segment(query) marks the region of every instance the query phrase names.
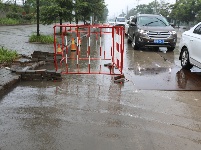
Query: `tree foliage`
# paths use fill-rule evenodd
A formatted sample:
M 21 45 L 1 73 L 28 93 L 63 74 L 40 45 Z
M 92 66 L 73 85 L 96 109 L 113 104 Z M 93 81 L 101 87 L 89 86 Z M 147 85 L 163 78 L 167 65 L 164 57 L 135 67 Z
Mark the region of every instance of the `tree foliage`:
M 193 22 L 197 21 L 197 22 L 201 20 L 201 0 L 176 0 L 178 1 L 174 4 L 171 4 L 167 2 L 164 0 L 157 1 L 153 0 L 152 2 L 146 5 L 147 4 L 142 4 L 137 6 L 134 8 L 133 8 L 128 12 L 127 17 L 135 15 L 137 15 L 137 13 L 158 14 L 160 14 L 166 17 L 169 21 L 172 20 L 177 20 L 177 22 L 187 22 L 185 23 Z
M 61 23 L 63 19 L 64 20 L 70 21 L 70 20 L 72 17 L 72 11 L 73 5 L 72 0 L 50 0 L 43 3 L 45 4 L 41 5 L 40 6 L 40 19 L 43 24 L 50 24 L 54 22 L 54 21 L 58 19 L 59 19 Z
M 50 24 L 58 20 L 60 20 L 60 24 L 64 21 L 75 21 L 74 19 L 75 17 L 77 24 L 79 20 L 82 21 L 90 20 L 90 16 L 94 16 L 94 19 L 98 20 L 101 19 L 106 19 L 107 15 L 108 15 L 108 11 L 105 4 L 104 0 L 56 0 L 50 0 L 48 1 L 44 0 L 40 0 L 40 19 L 41 23 L 46 24 Z M 27 0 L 25 4 L 27 8 L 26 12 L 30 12 L 35 10 L 32 8 L 36 8 L 36 1 L 34 0 Z
M 185 22 L 187 23 L 192 22 L 197 20 L 198 21 L 200 17 L 201 13 L 200 11 L 201 5 L 201 0 L 178 0 L 176 4 L 172 6 L 174 7 L 173 8 L 171 14 L 170 14 L 172 18 L 173 18 L 180 21 Z
M 159 1 L 161 2 L 155 1 L 153 1 L 148 4 L 141 4 L 137 6 L 135 7 L 137 8 L 133 8 L 128 12 L 127 17 L 135 15 L 137 15 L 137 13 L 146 14 L 160 14 L 166 17 L 169 16 L 170 10 L 170 4 L 165 2 L 164 0 Z
M 75 7 L 75 14 L 76 20 L 81 20 L 85 22 L 86 20 L 90 20 L 90 16 L 91 16 L 95 17 L 92 19 L 97 20 L 106 20 L 108 13 L 108 11 L 105 4 L 104 0 L 76 0 Z

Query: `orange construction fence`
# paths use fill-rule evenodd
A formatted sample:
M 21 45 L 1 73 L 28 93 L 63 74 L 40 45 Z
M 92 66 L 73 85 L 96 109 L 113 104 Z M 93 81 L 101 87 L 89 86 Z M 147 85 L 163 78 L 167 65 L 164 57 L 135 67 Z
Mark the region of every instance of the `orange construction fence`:
M 122 26 L 100 25 L 76 25 L 69 24 L 65 25 L 54 25 L 54 62 L 56 70 L 61 69 L 63 74 L 102 74 L 115 75 L 119 75 L 123 74 L 124 38 L 124 29 Z M 56 33 L 62 26 L 62 32 L 60 36 Z

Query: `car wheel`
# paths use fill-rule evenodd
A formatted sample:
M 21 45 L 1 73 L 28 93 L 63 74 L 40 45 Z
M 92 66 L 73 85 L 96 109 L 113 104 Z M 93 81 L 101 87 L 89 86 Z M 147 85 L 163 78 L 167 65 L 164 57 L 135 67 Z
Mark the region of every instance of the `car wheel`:
M 189 57 L 189 53 L 187 48 L 184 48 L 181 53 L 181 65 L 183 69 L 190 70 L 193 66 L 194 65 L 190 64 Z
M 139 50 L 139 47 L 136 43 L 136 39 L 134 35 L 133 37 L 132 46 L 134 50 Z
M 175 47 L 167 47 L 167 51 L 174 51 Z

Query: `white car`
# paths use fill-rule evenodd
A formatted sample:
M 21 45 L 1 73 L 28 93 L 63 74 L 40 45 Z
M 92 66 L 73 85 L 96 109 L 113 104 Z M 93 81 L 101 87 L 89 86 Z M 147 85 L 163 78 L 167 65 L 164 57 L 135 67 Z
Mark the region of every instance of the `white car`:
M 194 66 L 201 68 L 201 22 L 200 22 L 189 30 L 182 33 L 181 42 L 180 40 L 179 49 L 180 51 L 179 60 L 181 60 L 181 65 L 183 69 L 185 69 L 189 70 Z
M 130 16 L 126 21 L 125 28 L 125 32 L 126 36 L 128 33 L 128 29 L 130 21 L 134 18 L 134 16 Z
M 109 25 L 115 25 L 115 20 L 113 19 L 109 19 L 108 21 Z

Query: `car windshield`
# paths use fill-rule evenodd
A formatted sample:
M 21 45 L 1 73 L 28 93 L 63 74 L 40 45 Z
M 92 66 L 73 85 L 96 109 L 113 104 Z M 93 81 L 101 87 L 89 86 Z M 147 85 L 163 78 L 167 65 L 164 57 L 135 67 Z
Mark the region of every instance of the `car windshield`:
M 125 22 L 125 18 L 117 18 L 116 21 L 119 22 Z
M 143 16 L 139 17 L 139 22 L 138 20 L 139 25 L 144 26 L 159 26 L 163 27 L 164 26 L 169 26 L 169 23 L 168 22 L 164 17 L 160 16 Z

